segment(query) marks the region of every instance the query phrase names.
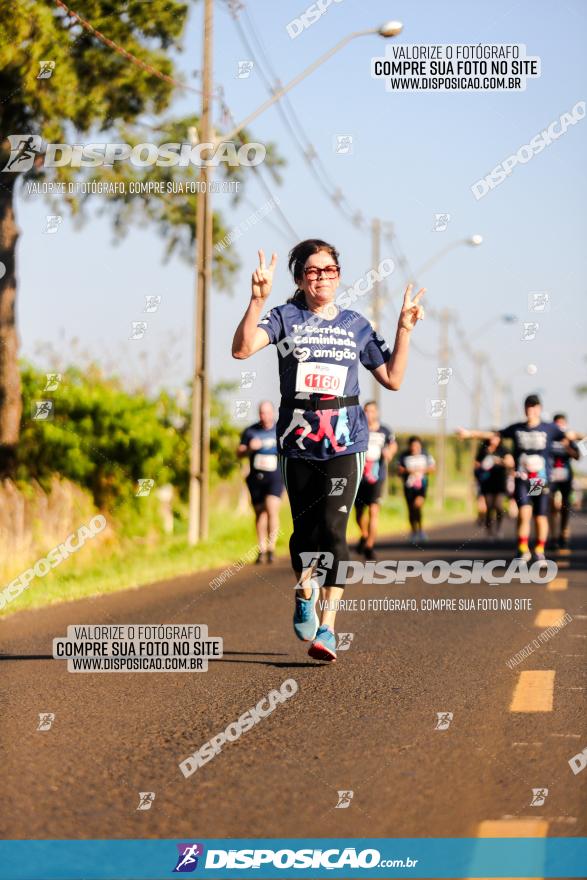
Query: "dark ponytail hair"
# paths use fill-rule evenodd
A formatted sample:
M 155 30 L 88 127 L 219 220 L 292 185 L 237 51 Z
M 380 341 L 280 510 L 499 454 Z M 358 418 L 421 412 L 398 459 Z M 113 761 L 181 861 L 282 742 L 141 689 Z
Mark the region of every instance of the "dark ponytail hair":
M 325 251 L 330 254 L 336 266 L 340 268 L 338 251 L 331 244 L 319 239 L 308 239 L 297 244 L 289 253 L 288 267 L 296 284 L 301 280 L 305 264 L 309 256 L 321 251 Z M 285 302 L 305 305 L 305 296 L 303 291 L 297 286 L 295 293 Z

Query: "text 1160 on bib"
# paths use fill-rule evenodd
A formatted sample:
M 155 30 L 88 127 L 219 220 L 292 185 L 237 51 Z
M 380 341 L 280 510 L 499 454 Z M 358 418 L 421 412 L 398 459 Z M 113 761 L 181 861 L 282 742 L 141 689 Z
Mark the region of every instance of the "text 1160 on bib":
M 340 365 L 326 363 L 300 362 L 297 367 L 295 392 L 325 393 L 335 394 L 343 397 L 348 367 Z

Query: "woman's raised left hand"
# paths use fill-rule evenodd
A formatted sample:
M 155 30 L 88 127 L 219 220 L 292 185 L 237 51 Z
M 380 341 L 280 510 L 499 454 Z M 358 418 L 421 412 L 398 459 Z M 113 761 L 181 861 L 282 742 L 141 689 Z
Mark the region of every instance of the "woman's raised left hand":
M 425 292 L 426 288 L 421 288 L 416 295 L 412 298 L 413 283 L 409 283 L 406 289 L 398 323 L 401 328 L 411 332 L 414 328 L 419 320 L 423 320 L 425 316 L 424 308 L 420 304 L 421 298 Z

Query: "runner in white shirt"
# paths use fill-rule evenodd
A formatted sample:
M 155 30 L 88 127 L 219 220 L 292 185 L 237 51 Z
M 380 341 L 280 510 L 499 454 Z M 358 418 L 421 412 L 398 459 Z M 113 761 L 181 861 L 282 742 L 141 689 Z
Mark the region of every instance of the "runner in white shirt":
M 423 447 L 421 439 L 417 436 L 411 436 L 408 441 L 408 447 L 401 455 L 399 459 L 398 472 L 404 481 L 404 493 L 407 505 L 411 532 L 412 543 L 420 543 L 426 540 L 426 535 L 422 529 L 422 509 L 426 498 L 428 483 L 428 474 L 435 470 L 435 462 L 432 456 L 427 453 Z

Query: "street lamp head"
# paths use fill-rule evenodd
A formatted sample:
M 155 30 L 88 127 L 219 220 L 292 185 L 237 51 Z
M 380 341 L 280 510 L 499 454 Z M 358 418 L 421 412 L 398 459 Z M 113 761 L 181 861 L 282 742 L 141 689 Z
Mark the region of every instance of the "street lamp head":
M 479 234 L 474 234 L 469 238 L 468 243 L 473 246 L 477 246 L 482 244 L 483 240 L 483 237 Z
M 403 24 L 398 21 L 388 21 L 381 26 L 378 30 L 379 35 L 385 38 L 395 37 L 401 33 L 403 29 Z

